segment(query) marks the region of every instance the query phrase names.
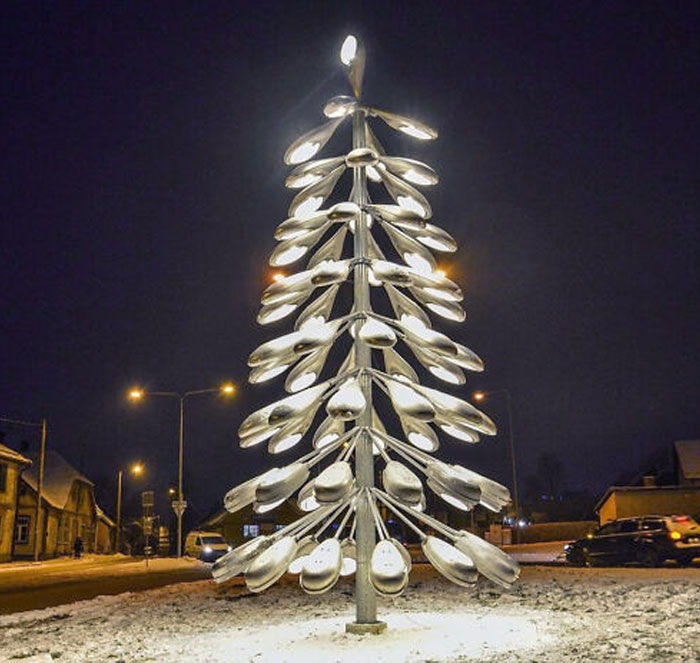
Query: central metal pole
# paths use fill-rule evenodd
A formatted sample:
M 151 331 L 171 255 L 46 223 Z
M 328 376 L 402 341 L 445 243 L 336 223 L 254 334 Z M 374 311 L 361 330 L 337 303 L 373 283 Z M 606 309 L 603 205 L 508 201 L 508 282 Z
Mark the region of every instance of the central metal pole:
M 115 553 L 119 554 L 121 550 L 120 546 L 121 540 L 121 514 L 122 492 L 122 485 L 123 473 L 121 469 L 118 472 L 117 502 L 117 527 L 116 532 Z
M 348 626 L 377 625 L 376 610 L 376 595 L 369 579 L 370 560 L 375 544 L 375 529 L 367 491 L 363 491 L 358 499 L 356 515 L 356 548 L 357 554 L 356 577 L 356 623 Z M 371 349 L 355 334 L 355 362 L 360 371 L 360 384 L 366 403 L 366 407 L 358 422 L 363 429 L 357 444 L 355 455 L 357 485 L 361 488 L 371 488 L 374 483 L 374 463 L 371 438 L 367 432 L 371 424 L 372 392 L 371 376 L 364 369 L 371 368 Z M 367 214 L 362 211 L 355 223 L 354 246 L 354 257 L 361 260 L 354 266 L 354 304 L 356 313 L 365 313 L 371 309 L 369 289 L 368 266 L 364 261 L 368 258 L 368 239 Z M 366 171 L 362 168 L 353 168 L 353 185 L 351 201 L 361 206 L 367 203 Z M 353 115 L 353 149 L 364 148 L 366 144 L 366 119 L 364 110 L 358 108 Z M 357 324 L 363 324 L 361 319 Z
M 182 537 L 183 499 L 183 471 L 184 449 L 184 403 L 185 397 L 180 397 L 179 426 L 179 451 L 178 474 L 178 493 L 179 507 L 177 511 L 177 557 L 182 558 Z

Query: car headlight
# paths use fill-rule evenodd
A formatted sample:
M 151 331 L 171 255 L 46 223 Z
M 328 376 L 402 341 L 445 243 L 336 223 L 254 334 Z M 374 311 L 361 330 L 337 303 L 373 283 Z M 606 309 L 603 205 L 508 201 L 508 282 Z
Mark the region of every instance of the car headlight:
M 563 549 L 564 549 L 565 552 L 569 552 L 571 550 L 572 546 L 570 544 L 566 544 Z
M 228 545 L 230 546 L 227 546 L 227 552 L 231 552 L 233 550 L 232 546 Z
M 211 546 L 204 546 L 203 551 L 205 554 L 209 554 L 213 552 L 213 548 L 212 550 Z

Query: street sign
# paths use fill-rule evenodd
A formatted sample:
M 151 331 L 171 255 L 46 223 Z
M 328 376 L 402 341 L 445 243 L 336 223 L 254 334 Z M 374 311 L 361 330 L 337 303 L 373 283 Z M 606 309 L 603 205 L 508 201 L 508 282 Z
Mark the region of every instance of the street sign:
M 172 500 L 171 504 L 174 511 L 178 516 L 182 515 L 187 507 L 187 500 L 178 501 L 180 500 Z
M 142 507 L 154 507 L 154 491 L 143 491 L 142 494 Z

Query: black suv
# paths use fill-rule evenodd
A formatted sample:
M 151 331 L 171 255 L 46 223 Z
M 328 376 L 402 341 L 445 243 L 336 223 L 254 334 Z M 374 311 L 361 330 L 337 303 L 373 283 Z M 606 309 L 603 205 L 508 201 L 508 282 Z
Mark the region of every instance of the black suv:
M 668 559 L 675 560 L 681 565 L 690 565 L 695 557 L 700 557 L 700 525 L 690 516 L 643 516 L 609 521 L 585 537 L 572 542 L 564 547 L 566 558 L 572 565 L 581 566 L 599 563 L 616 564 L 636 562 L 648 567 L 658 566 Z

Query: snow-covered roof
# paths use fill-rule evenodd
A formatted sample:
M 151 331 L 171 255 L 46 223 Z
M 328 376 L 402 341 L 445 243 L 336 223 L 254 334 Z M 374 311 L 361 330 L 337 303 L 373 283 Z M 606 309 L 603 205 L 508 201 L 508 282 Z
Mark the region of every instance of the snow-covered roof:
M 31 464 L 32 461 L 19 453 L 0 443 L 0 458 L 10 460 L 22 464 Z
M 597 514 L 613 493 L 639 492 L 672 493 L 685 493 L 700 492 L 700 488 L 687 485 L 683 486 L 673 485 L 668 485 L 664 486 L 613 486 L 609 487 L 593 509 Z
M 96 513 L 97 518 L 102 520 L 110 527 L 116 527 L 116 523 L 109 518 L 97 503 L 95 503 L 95 507 Z
M 69 497 L 72 486 L 75 481 L 80 481 L 91 486 L 95 485 L 79 472 L 57 453 L 53 451 L 47 451 L 45 457 L 44 477 L 42 489 L 42 497 L 52 506 L 58 509 L 63 509 Z M 21 476 L 34 491 L 37 491 L 37 480 L 39 469 L 39 458 L 34 458 L 33 465 Z
M 687 479 L 700 479 L 700 440 L 681 440 L 675 442 L 675 446 L 679 461 L 682 474 Z

